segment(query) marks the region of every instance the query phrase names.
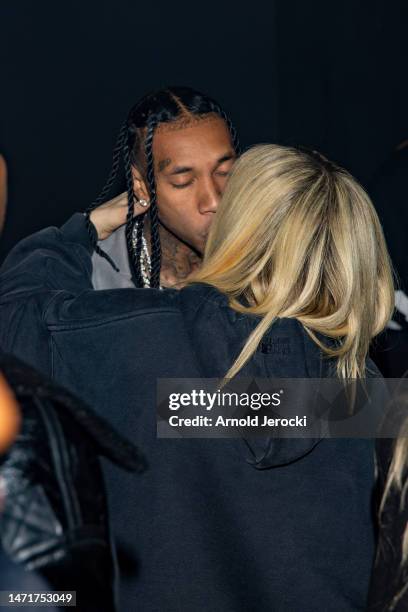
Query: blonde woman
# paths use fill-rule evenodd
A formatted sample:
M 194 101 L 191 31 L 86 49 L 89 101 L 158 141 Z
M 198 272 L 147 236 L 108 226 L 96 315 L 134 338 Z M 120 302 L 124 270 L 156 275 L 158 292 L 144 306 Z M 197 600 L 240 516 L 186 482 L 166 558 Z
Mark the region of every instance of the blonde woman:
M 144 450 L 150 468 L 144 477 L 107 473 L 113 531 L 119 550 L 125 545 L 128 560 L 134 558 L 137 571 L 127 564 L 127 578 L 122 584 L 120 609 L 205 611 L 230 612 L 301 612 L 362 610 L 365 606 L 374 548 L 371 502 L 374 474 L 372 441 L 345 439 L 320 440 L 238 439 L 212 440 L 200 439 L 166 440 L 156 438 L 155 401 L 157 378 L 242 376 L 275 377 L 364 377 L 376 372 L 367 355 L 371 339 L 384 328 L 391 315 L 394 295 L 389 261 L 378 218 L 366 193 L 349 174 L 317 154 L 273 145 L 261 145 L 246 152 L 235 164 L 208 238 L 203 264 L 188 286 L 179 290 L 92 290 L 92 244 L 83 215 L 76 215 L 62 229 L 49 228 L 25 240 L 12 251 L 2 269 L 0 315 L 8 330 L 2 334 L 5 348 L 24 356 L 93 405 Z

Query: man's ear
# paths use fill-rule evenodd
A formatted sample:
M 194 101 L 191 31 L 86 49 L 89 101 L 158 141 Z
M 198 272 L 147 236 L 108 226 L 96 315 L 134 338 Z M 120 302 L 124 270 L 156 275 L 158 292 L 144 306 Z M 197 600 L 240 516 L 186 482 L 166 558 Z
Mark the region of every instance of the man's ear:
M 140 172 L 136 167 L 132 166 L 132 175 L 135 193 L 138 199 L 143 199 L 149 202 L 149 195 L 147 187 L 145 182 Z

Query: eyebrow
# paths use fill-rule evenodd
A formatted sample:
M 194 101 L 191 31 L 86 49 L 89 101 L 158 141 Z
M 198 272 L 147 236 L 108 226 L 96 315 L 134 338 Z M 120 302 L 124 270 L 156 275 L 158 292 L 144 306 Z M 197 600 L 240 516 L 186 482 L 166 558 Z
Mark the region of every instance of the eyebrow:
M 216 167 L 222 164 L 227 161 L 229 161 L 236 158 L 236 154 L 231 152 L 226 154 L 217 160 Z
M 167 158 L 168 159 L 161 160 L 158 164 L 158 168 L 159 172 L 162 172 L 167 166 L 171 164 L 171 159 Z
M 194 170 L 193 167 L 185 166 L 176 166 L 169 174 L 169 176 L 183 174 L 191 172 Z M 236 156 L 233 152 L 225 154 L 216 161 L 215 167 L 217 167 L 225 162 L 235 158 Z M 166 164 L 166 166 L 168 165 L 170 164 Z

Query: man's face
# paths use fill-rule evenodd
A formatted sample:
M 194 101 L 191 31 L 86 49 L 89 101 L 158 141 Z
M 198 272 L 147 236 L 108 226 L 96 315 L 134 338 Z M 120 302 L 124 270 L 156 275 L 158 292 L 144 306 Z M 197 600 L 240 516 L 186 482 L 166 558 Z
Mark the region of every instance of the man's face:
M 203 252 L 208 232 L 236 156 L 232 145 L 230 133 L 226 124 L 222 119 L 215 118 L 210 121 L 199 122 L 175 131 L 160 131 L 155 135 L 153 143 L 153 154 L 155 162 L 155 172 L 159 218 L 162 224 L 176 236 L 200 253 Z

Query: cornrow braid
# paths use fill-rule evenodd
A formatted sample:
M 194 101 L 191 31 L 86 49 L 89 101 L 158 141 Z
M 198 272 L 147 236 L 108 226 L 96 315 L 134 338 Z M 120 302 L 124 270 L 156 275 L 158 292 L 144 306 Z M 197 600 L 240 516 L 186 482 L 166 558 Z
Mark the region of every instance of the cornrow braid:
M 142 250 L 142 243 L 144 220 L 144 215 L 139 218 L 134 219 L 134 214 L 135 196 L 132 172 L 131 153 L 129 143 L 125 143 L 123 151 L 124 165 L 128 205 L 125 230 L 125 234 L 129 260 L 130 269 L 133 281 L 136 287 L 143 288 L 144 284 L 141 272 L 140 263 L 140 258 Z M 134 248 L 133 244 L 133 233 L 135 226 L 137 227 L 136 236 L 136 244 Z
M 237 155 L 239 156 L 241 151 L 240 144 L 237 131 L 232 122 L 226 113 L 219 104 L 211 100 L 212 111 L 219 115 L 226 123 L 230 133 L 232 141 L 233 147 Z
M 148 185 L 150 200 L 149 214 L 150 218 L 151 250 L 151 267 L 150 288 L 160 288 L 161 252 L 157 200 L 154 166 L 153 149 L 153 138 L 155 129 L 158 123 L 157 119 L 150 117 L 147 124 L 147 132 L 145 140 L 145 153 L 147 165 L 146 176 Z
M 232 122 L 226 113 L 219 104 L 212 99 L 208 98 L 208 102 L 209 108 L 204 114 L 208 114 L 208 112 L 212 112 L 216 114 L 223 119 L 226 123 L 230 133 L 234 149 L 237 155 L 241 154 L 240 153 L 240 145 L 237 132 Z M 179 107 L 181 114 L 191 119 L 194 118 L 194 114 L 190 111 L 179 97 L 169 89 L 167 92 L 177 105 Z
M 127 123 L 125 122 L 120 129 L 113 152 L 112 161 L 112 166 L 107 180 L 104 186 L 98 196 L 86 210 L 85 212 L 87 232 L 92 246 L 95 252 L 100 256 L 107 260 L 114 269 L 119 273 L 119 269 L 107 253 L 97 245 L 98 238 L 90 220 L 90 213 L 101 204 L 105 201 L 113 186 L 117 177 L 122 151 L 127 138 Z

